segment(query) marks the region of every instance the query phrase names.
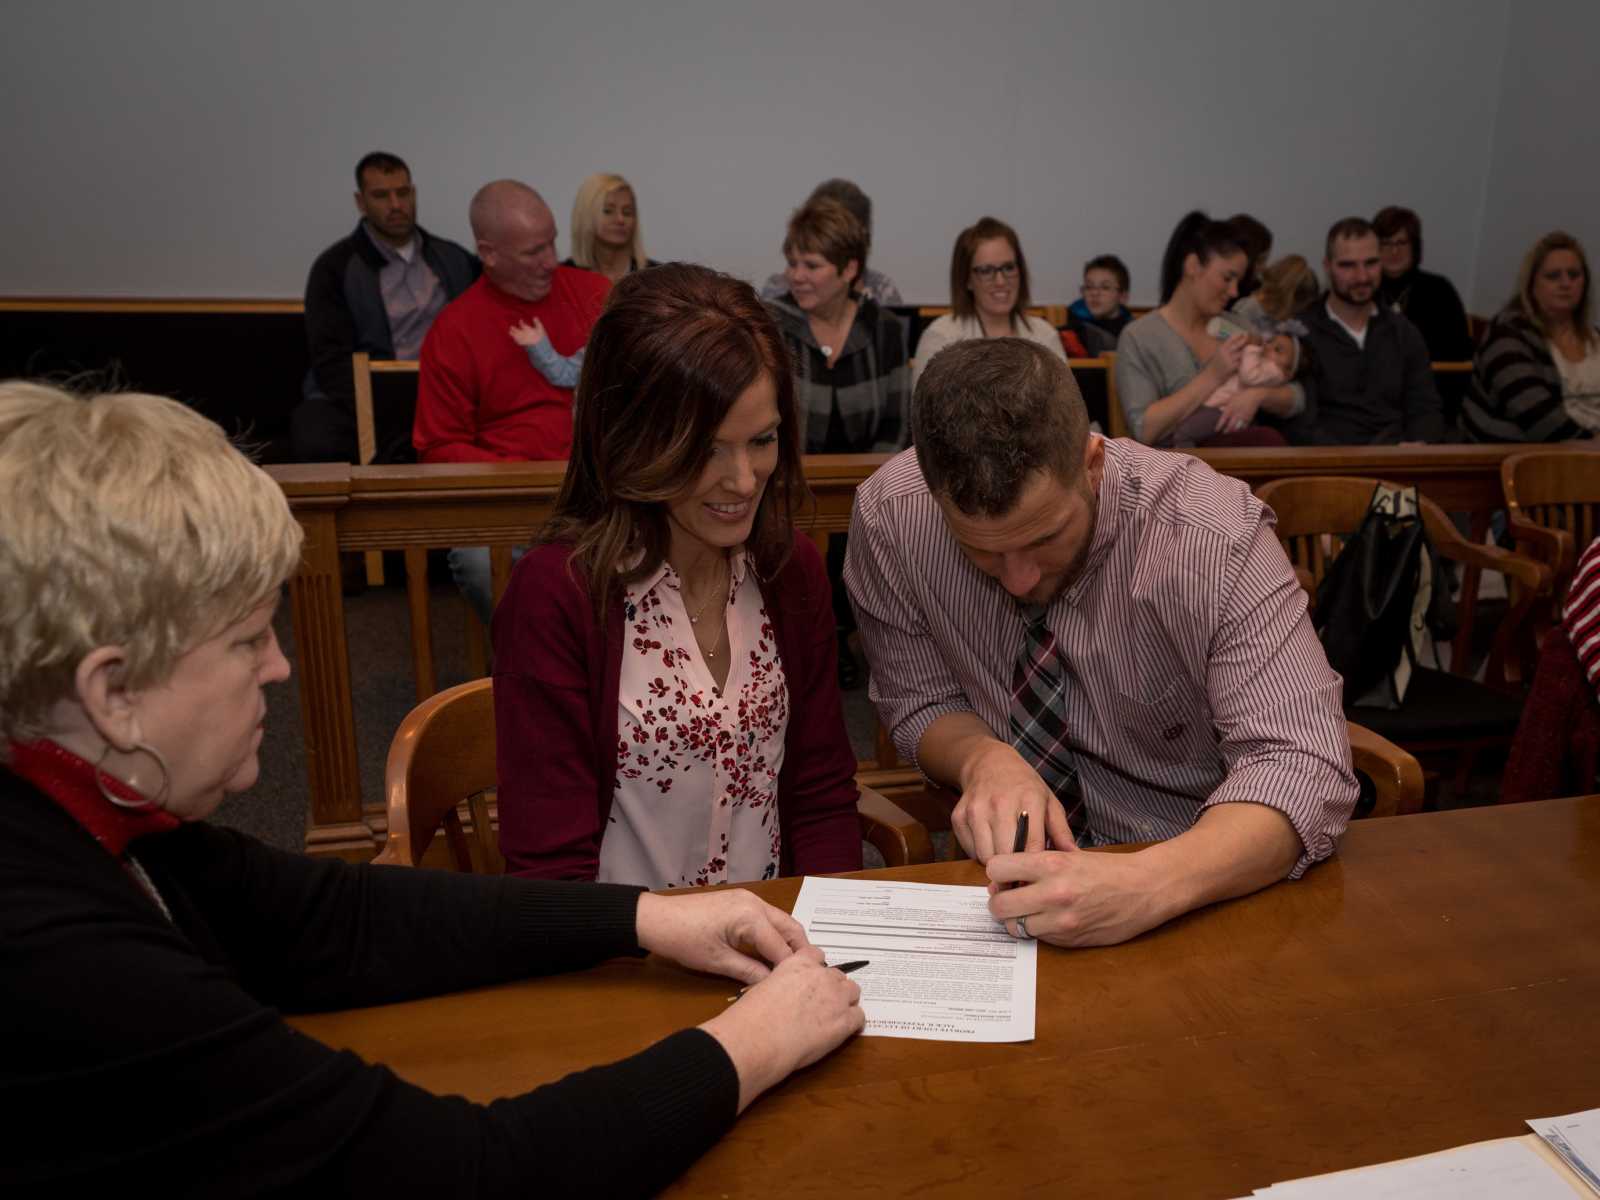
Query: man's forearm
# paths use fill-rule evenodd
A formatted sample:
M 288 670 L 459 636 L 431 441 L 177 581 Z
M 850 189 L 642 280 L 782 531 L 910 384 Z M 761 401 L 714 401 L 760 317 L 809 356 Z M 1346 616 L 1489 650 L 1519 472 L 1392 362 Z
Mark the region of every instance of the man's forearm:
M 1288 817 L 1277 809 L 1250 802 L 1219 803 L 1205 810 L 1191 830 L 1139 853 L 1161 883 L 1158 902 L 1163 910 L 1157 924 L 1219 900 L 1245 895 L 1284 879 L 1303 853 L 1300 839 Z
M 971 773 L 985 752 L 1004 745 L 985 722 L 973 712 L 946 713 L 931 723 L 922 735 L 917 748 L 918 766 L 930 779 L 959 793 L 971 784 Z

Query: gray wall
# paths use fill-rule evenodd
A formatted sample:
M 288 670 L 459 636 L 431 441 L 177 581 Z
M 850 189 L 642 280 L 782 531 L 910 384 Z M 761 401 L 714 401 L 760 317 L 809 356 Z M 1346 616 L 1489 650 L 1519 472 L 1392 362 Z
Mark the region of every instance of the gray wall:
M 1595 102 L 1595 81 L 1600 69 L 1600 2 L 1528 3 L 1515 5 L 1508 29 L 1474 287 L 1462 290 L 1472 312 L 1488 314 L 1502 306 L 1513 291 L 1521 260 L 1531 244 L 1546 232 L 1562 228 L 1580 238 L 1592 259 L 1600 250 L 1600 139 Z M 1426 252 L 1432 266 L 1431 243 Z
M 1574 110 L 1582 55 L 1596 45 L 1596 6 L 1586 3 L 1520 5 L 1507 52 L 1508 0 L 1314 3 L 1255 0 L 974 3 L 970 0 L 813 1 L 683 0 L 676 5 L 354 3 L 12 1 L 0 57 L 8 186 L 0 190 L 0 293 L 279 296 L 298 295 L 311 258 L 354 224 L 349 169 L 362 150 L 383 146 L 411 160 L 425 226 L 465 242 L 467 198 L 479 182 L 508 174 L 544 189 L 564 229 L 577 182 L 591 170 L 618 169 L 635 181 L 651 254 L 705 261 L 752 279 L 778 268 L 785 217 L 816 180 L 835 173 L 859 179 L 878 205 L 876 261 L 915 303 L 946 299 L 949 246 L 958 228 L 989 211 L 1017 225 L 1034 270 L 1036 300 L 1070 299 L 1086 256 L 1115 249 L 1131 263 L 1136 300 L 1154 299 L 1160 247 L 1186 208 L 1254 212 L 1278 232 L 1278 247 L 1320 259 L 1322 233 L 1333 219 L 1399 201 L 1424 214 L 1430 266 L 1451 275 L 1471 302 L 1491 304 L 1527 237 L 1552 223 L 1593 221 L 1596 178 L 1593 168 L 1551 187 L 1550 168 L 1592 120 L 1585 112 L 1547 136 L 1553 111 Z M 1579 11 L 1587 36 L 1562 32 Z

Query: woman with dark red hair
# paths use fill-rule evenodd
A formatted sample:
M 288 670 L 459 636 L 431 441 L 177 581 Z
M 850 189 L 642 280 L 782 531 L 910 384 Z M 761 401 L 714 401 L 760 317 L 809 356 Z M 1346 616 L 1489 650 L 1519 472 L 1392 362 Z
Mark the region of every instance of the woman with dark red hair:
M 861 868 L 854 755 L 845 730 L 835 675 L 835 625 L 829 582 L 817 549 L 793 530 L 793 512 L 807 494 L 801 469 L 793 378 L 785 345 L 772 316 L 748 285 L 705 268 L 677 264 L 631 274 L 618 283 L 593 333 L 576 401 L 574 446 L 553 516 L 515 570 L 493 623 L 501 844 L 510 870 L 523 875 L 676 887 Z
M 1473 344 L 1465 308 L 1454 286 L 1445 276 L 1422 270 L 1423 244 L 1421 220 L 1413 210 L 1398 206 L 1386 206 L 1373 217 L 1373 227 L 1378 236 L 1382 275 L 1378 295 L 1379 302 L 1412 322 L 1421 334 L 1433 362 L 1461 362 L 1472 358 Z

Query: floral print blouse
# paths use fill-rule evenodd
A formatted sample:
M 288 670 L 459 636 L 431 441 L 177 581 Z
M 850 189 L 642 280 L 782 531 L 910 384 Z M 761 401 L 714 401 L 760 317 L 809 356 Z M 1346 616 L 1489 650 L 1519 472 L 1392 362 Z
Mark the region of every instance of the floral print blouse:
M 600 850 L 598 880 L 665 888 L 776 877 L 782 848 L 776 801 L 790 707 L 787 684 L 761 593 L 739 550 L 731 561 L 727 644 L 717 652 L 732 655 L 725 687 L 719 690 L 695 639 L 677 575 L 669 564 L 625 589 L 625 628 L 619 692 L 616 790 Z

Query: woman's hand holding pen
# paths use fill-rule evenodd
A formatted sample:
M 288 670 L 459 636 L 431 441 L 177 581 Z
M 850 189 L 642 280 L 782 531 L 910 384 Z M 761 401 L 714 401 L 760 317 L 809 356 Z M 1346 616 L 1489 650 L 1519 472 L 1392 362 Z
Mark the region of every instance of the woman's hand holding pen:
M 686 967 L 725 976 L 750 985 L 765 979 L 775 966 L 810 944 L 801 925 L 786 913 L 744 890 L 732 890 L 672 898 L 641 893 L 636 914 L 636 936 L 641 948 L 670 959 Z
M 761 1093 L 794 1071 L 814 1063 L 864 1027 L 865 1016 L 859 1004 L 860 987 L 840 971 L 824 964 L 822 950 L 809 946 L 794 952 L 723 1012 L 699 1027 L 718 1040 L 733 1062 L 740 1080 L 740 1112 Z

